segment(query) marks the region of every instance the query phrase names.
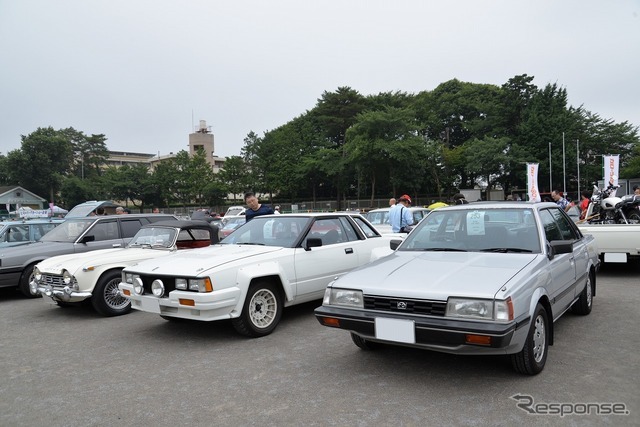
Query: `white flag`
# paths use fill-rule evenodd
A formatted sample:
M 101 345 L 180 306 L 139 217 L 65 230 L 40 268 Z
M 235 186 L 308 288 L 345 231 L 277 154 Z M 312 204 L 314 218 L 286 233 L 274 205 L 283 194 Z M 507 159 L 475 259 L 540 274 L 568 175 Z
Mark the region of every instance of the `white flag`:
M 538 163 L 527 163 L 527 181 L 528 195 L 529 201 L 537 202 L 541 202 L 541 199 L 538 187 Z
M 619 155 L 604 155 L 604 176 L 603 176 L 605 189 L 609 184 L 618 185 L 619 167 Z M 615 196 L 615 190 L 610 196 Z

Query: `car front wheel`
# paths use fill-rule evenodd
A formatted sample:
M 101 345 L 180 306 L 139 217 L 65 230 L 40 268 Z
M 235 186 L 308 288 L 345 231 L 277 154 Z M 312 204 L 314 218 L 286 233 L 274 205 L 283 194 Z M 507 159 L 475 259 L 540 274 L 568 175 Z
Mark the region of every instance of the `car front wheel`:
M 542 304 L 537 304 L 524 347 L 520 352 L 512 355 L 511 357 L 513 368 L 518 372 L 523 374 L 532 375 L 540 373 L 543 369 L 545 365 L 547 356 L 549 337 L 549 326 L 548 315 Z
M 354 333 L 351 333 L 351 338 L 355 345 L 361 349 L 363 350 L 370 351 L 379 348 L 379 344 L 377 342 L 373 342 L 362 337 Z
M 131 311 L 131 303 L 129 299 L 121 295 L 118 286 L 121 281 L 121 270 L 114 270 L 103 275 L 99 280 L 92 294 L 91 301 L 94 308 L 97 312 L 104 316 L 116 316 L 126 314 Z
M 18 288 L 23 295 L 28 298 L 37 298 L 42 296 L 40 295 L 34 295 L 31 293 L 29 284 L 33 279 L 33 274 L 35 263 L 26 267 L 23 272 L 20 279 L 19 283 Z
M 235 330 L 244 335 L 251 337 L 260 337 L 270 334 L 277 326 L 281 317 L 283 305 L 279 290 L 273 283 L 265 282 L 258 282 L 250 287 L 246 297 L 241 315 L 237 318 L 231 320 Z

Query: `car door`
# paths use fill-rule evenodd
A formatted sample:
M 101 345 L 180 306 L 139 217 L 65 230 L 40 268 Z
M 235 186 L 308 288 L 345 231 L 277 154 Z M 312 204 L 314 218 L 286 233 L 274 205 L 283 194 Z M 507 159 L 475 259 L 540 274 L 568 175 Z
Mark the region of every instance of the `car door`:
M 74 243 L 74 252 L 85 252 L 100 249 L 104 249 L 117 247 L 121 247 L 123 243 L 120 234 L 117 219 L 110 219 L 106 220 L 95 221 L 82 235 L 79 239 L 79 242 L 87 236 L 93 236 L 93 240 L 85 243 Z
M 297 279 L 296 292 L 296 299 L 304 299 L 309 300 L 322 298 L 326 286 L 333 280 L 354 268 L 358 265 L 358 257 L 356 252 L 357 242 L 350 239 L 339 218 L 316 218 L 302 242 L 301 246 L 295 249 L 294 258 L 295 270 Z M 308 238 L 320 238 L 323 242 L 322 246 L 305 249 Z
M 582 290 L 584 286 L 580 285 L 585 283 L 588 270 L 588 265 L 589 257 L 587 245 L 581 233 L 574 224 L 571 218 L 559 209 L 551 211 L 558 225 L 564 240 L 573 241 L 573 250 L 575 266 L 575 284 L 573 294 L 575 298 Z
M 554 319 L 561 315 L 573 300 L 574 296 L 574 286 L 576 279 L 576 270 L 574 254 L 570 253 L 567 254 L 558 254 L 549 260 L 550 278 L 551 278 L 548 290 Z M 566 234 L 566 228 L 555 220 L 559 212 L 555 212 L 558 208 L 548 208 L 540 211 L 540 217 L 545 232 L 545 236 L 547 241 L 565 240 Z

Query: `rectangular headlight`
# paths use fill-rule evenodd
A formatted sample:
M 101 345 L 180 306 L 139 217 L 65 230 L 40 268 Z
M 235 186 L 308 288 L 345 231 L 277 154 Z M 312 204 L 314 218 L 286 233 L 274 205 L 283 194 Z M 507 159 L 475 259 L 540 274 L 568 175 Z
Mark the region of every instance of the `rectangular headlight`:
M 336 288 L 329 288 L 326 289 L 323 301 L 323 305 L 333 305 L 349 307 L 360 308 L 364 308 L 362 291 L 358 290 L 351 290 Z
M 175 281 L 175 288 L 178 290 L 187 290 L 187 279 L 181 278 L 176 278 Z
M 212 292 L 213 290 L 212 284 L 209 277 L 199 279 L 189 279 L 189 290 L 199 292 Z
M 493 320 L 494 304 L 494 300 L 467 299 L 455 298 L 449 298 L 447 303 L 446 314 L 447 317 L 451 317 L 468 318 L 486 320 Z
M 122 271 L 122 275 L 121 280 L 125 283 L 127 283 L 132 284 L 135 279 L 136 278 L 140 277 L 138 274 Z

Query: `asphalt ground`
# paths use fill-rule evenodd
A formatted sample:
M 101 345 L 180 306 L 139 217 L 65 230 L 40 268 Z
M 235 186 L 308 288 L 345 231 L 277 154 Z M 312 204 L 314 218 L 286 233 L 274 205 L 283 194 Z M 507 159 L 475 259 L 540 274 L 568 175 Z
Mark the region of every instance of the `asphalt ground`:
M 593 312 L 585 317 L 568 313 L 555 323 L 555 344 L 550 349 L 545 370 L 535 377 L 523 376 L 514 372 L 507 356 L 480 357 L 451 355 L 399 347 L 386 347 L 370 353 L 357 349 L 346 332 L 320 326 L 312 313 L 321 301 L 285 309 L 281 324 L 271 336 L 250 340 L 238 335 L 229 322 L 168 322 L 155 315 L 138 312 L 115 318 L 102 318 L 89 307 L 59 308 L 48 299 L 25 299 L 12 290 L 0 290 L 0 426 L 306 426 L 565 425 L 640 425 L 640 263 L 625 265 L 605 265 L 599 274 Z M 611 415 L 614 410 L 625 414 Z

